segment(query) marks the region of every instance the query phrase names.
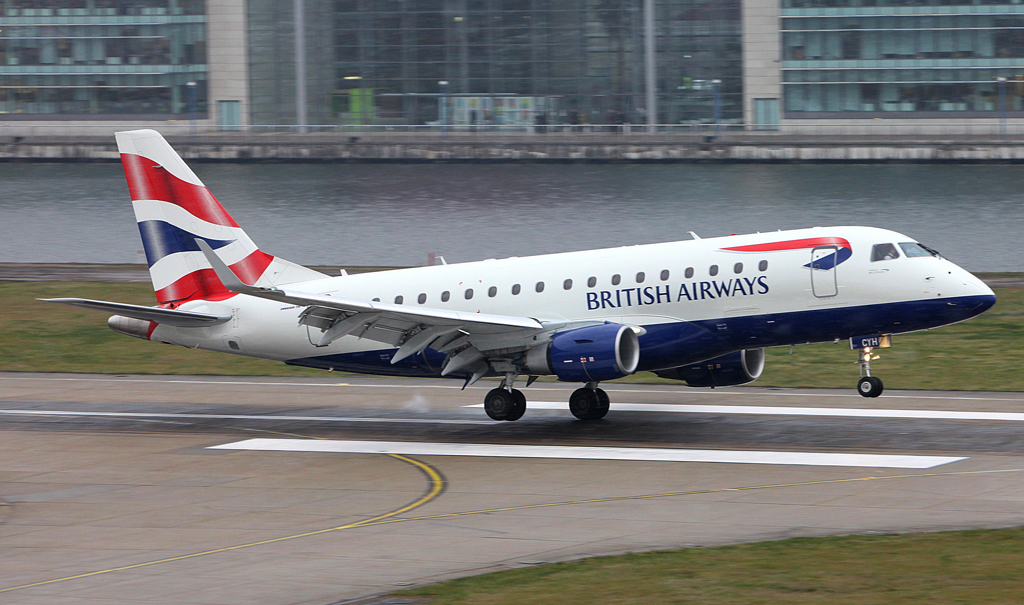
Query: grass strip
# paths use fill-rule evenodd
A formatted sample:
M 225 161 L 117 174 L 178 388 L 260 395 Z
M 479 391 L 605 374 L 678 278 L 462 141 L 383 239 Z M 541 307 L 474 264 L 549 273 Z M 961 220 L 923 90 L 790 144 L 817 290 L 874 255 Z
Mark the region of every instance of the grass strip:
M 393 593 L 390 597 L 409 597 L 439 605 L 610 605 L 614 604 L 761 605 L 873 605 L 935 603 L 952 604 L 1016 604 L 1024 601 L 1024 529 L 982 530 L 920 534 L 802 538 L 714 548 L 699 548 L 595 558 L 487 574 Z
M 155 304 L 151 285 L 138 283 L 52 282 L 0 282 L 0 372 L 62 372 L 132 374 L 308 376 L 326 376 L 323 371 L 291 367 L 275 362 L 157 344 L 123 336 L 107 328 L 104 314 L 36 301 L 40 298 L 71 296 L 149 305 Z M 894 337 L 894 348 L 879 351 L 883 358 L 873 363 L 873 373 L 883 378 L 887 389 L 1024 391 L 1024 292 L 1024 288 L 1000 288 L 995 291 L 1000 302 L 986 314 L 967 322 L 931 331 Z M 765 373 L 755 386 L 844 388 L 853 386 L 857 378 L 856 355 L 845 340 L 837 344 L 830 343 L 799 346 L 791 356 L 788 348 L 768 349 Z M 619 382 L 682 384 L 642 373 Z

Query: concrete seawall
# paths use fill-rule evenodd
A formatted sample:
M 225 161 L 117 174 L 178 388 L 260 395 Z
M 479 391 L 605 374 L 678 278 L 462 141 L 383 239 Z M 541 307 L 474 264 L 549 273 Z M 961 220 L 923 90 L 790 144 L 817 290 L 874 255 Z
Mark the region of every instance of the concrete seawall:
M 176 150 L 186 159 L 196 161 L 254 162 L 643 162 L 659 163 L 713 162 L 730 163 L 755 162 L 775 163 L 804 162 L 1024 162 L 1024 141 L 798 141 L 754 140 L 682 141 L 602 140 L 578 142 L 549 141 L 539 136 L 527 141 L 379 141 L 362 137 L 357 140 L 323 140 L 315 137 L 260 141 L 181 137 L 170 139 Z M 120 157 L 112 141 L 11 140 L 0 141 L 0 161 L 117 161 Z

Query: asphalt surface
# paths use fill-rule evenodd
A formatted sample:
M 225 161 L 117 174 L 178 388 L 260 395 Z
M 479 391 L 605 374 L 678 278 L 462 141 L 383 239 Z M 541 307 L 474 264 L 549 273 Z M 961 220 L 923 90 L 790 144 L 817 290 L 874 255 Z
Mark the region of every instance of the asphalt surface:
M 608 383 L 612 410 L 603 421 L 577 422 L 563 405 L 574 386 L 541 382 L 523 390 L 534 407 L 519 422 L 491 422 L 478 406 L 490 384 L 461 390 L 456 382 L 364 378 L 318 379 L 0 374 L 0 603 L 336 603 L 370 598 L 400 587 L 482 572 L 601 554 L 820 535 L 1024 525 L 1024 393 L 887 392 L 879 399 L 865 400 L 852 391 L 740 388 L 709 390 Z

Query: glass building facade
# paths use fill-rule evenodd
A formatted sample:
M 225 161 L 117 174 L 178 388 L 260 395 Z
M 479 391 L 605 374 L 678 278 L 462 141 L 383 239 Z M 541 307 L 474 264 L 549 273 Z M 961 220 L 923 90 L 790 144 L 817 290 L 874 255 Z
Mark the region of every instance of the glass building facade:
M 306 0 L 310 122 L 315 123 L 374 123 L 425 124 L 439 121 L 446 102 L 448 121 L 480 124 L 645 122 L 643 0 Z M 655 18 L 659 123 L 711 122 L 717 105 L 722 121 L 740 121 L 742 114 L 740 0 L 657 0 Z M 282 124 L 294 123 L 293 80 L 287 77 L 293 66 L 290 8 L 265 0 L 249 0 L 253 123 Z M 258 104 L 262 94 L 278 101 Z
M 783 105 L 787 117 L 939 117 L 959 113 L 961 117 L 977 117 L 1024 109 L 1024 4 L 981 0 L 781 0 Z
M 206 116 L 207 78 L 205 1 L 201 0 L 0 0 L 0 120 L 25 119 L 116 119 L 120 116 L 166 119 Z

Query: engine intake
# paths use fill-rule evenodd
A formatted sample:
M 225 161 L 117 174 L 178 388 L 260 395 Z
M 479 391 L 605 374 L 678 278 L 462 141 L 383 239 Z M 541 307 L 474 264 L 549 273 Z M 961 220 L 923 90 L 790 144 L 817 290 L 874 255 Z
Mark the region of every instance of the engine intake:
M 655 372 L 659 377 L 685 381 L 688 386 L 697 387 L 735 386 L 749 383 L 759 378 L 763 371 L 765 362 L 764 348 L 738 351 L 708 360 L 693 364 Z
M 640 350 L 637 333 L 631 327 L 613 323 L 607 323 L 602 325 L 579 328 L 555 334 L 549 343 L 534 348 L 527 352 L 525 372 L 531 374 L 555 374 L 560 381 L 574 382 L 585 382 L 609 380 L 629 375 L 635 371 L 639 362 Z

